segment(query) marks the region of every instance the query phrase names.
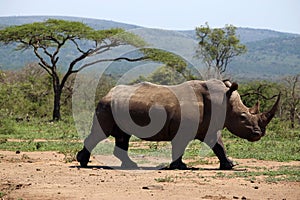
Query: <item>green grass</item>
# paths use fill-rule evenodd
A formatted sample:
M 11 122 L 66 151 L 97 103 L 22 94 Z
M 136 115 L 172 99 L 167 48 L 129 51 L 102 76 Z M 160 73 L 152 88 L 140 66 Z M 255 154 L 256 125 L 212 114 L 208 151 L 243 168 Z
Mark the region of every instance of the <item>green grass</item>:
M 171 176 L 166 175 L 165 177 L 157 178 L 153 179 L 157 182 L 174 182 L 174 178 L 175 177 Z
M 277 130 L 269 130 L 266 135 L 260 141 L 254 142 L 249 142 L 246 140 L 241 139 L 234 136 L 226 130 L 223 133 L 224 142 L 228 155 L 235 158 L 253 158 L 261 160 L 271 160 L 284 162 L 285 161 L 300 161 L 300 130 L 293 130 L 285 129 L 285 131 L 281 130 L 279 125 Z
M 4 197 L 6 194 L 6 193 L 0 191 L 0 198 Z
M 267 170 L 267 169 L 260 171 L 250 171 L 234 172 L 229 174 L 221 172 L 219 172 L 213 177 L 216 178 L 242 178 L 246 180 L 257 180 L 258 177 L 262 177 L 265 181 L 270 182 L 287 181 L 296 182 L 300 182 L 300 166 L 281 166 L 279 169 L 275 170 Z
M 36 142 L 35 142 L 31 140 L 30 141 L 22 142 L 5 142 L 1 144 L 0 148 L 1 150 L 18 151 L 16 150 L 28 152 L 29 151 L 48 151 L 69 152 L 77 150 L 81 148 L 82 147 L 82 143 L 77 142 L 59 141 L 54 141 Z
M 13 119 L 5 121 L 4 125 L 10 125 L 8 126 L 2 126 L 0 130 L 0 150 L 17 151 L 21 151 L 25 152 L 32 151 L 56 151 L 64 154 L 66 158 L 65 161 L 71 161 L 75 159 L 75 153 L 82 148 L 83 144 L 79 141 L 79 137 L 73 124 L 72 120 L 68 120 L 57 122 L 40 121 L 36 119 L 34 119 L 29 122 L 24 121 L 20 122 L 17 122 Z M 9 139 L 21 139 L 21 141 L 13 141 L 9 141 Z M 33 141 L 36 139 L 40 139 L 43 141 Z
M 80 138 L 71 119 L 54 123 L 33 119 L 29 122 L 17 122 L 13 119 L 6 119 L 1 123 L 0 130 L 0 150 L 23 151 L 56 151 L 64 153 L 75 152 L 81 149 L 82 143 L 78 141 Z M 288 128 L 287 123 L 274 119 L 268 128 L 267 135 L 257 142 L 252 143 L 237 137 L 227 131 L 223 131 L 223 138 L 227 153 L 230 157 L 237 158 L 251 158 L 265 160 L 285 161 L 300 160 L 300 129 L 292 130 Z M 130 155 L 145 155 L 171 158 L 171 147 L 170 142 L 145 142 L 140 146 L 139 139 L 132 137 L 129 150 Z M 201 160 L 201 155 L 208 156 L 215 156 L 210 149 L 206 154 L 202 154 L 203 143 L 197 141 L 193 141 L 188 146 L 184 155 L 184 159 Z M 112 137 L 110 143 L 100 143 L 95 150 L 96 153 L 111 155 L 114 147 L 114 140 Z M 21 139 L 26 141 L 19 142 L 13 141 L 8 141 L 8 139 Z M 46 141 L 40 142 L 34 141 L 34 139 L 43 139 Z
M 5 123 L 6 126 L 0 129 L 0 138 L 3 139 L 55 139 L 59 139 L 70 140 L 79 139 L 77 132 L 73 123 L 71 119 L 70 120 L 55 122 L 56 123 L 46 121 L 42 121 L 35 119 L 29 122 L 25 121 L 17 122 L 12 119 Z

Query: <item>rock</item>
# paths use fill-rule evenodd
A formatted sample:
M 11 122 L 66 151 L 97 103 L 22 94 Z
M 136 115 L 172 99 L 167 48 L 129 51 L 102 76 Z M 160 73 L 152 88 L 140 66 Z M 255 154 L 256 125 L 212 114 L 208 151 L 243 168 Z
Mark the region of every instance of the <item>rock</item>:
M 254 186 L 254 189 L 259 189 L 259 187 L 258 186 Z
M 239 199 L 239 197 L 235 196 L 233 196 L 233 199 Z
M 157 185 L 150 185 L 148 186 L 143 186 L 142 189 L 147 190 L 163 190 L 163 186 Z
M 20 154 L 21 153 L 18 149 L 16 152 L 16 154 Z
M 244 200 L 248 199 L 244 196 L 240 199 Z

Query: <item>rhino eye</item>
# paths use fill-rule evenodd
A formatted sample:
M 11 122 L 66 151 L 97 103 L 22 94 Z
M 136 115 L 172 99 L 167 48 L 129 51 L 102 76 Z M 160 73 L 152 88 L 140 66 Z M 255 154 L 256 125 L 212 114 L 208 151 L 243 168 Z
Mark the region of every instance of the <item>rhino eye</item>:
M 247 114 L 246 113 L 242 113 L 240 116 L 241 121 L 246 121 L 247 119 Z

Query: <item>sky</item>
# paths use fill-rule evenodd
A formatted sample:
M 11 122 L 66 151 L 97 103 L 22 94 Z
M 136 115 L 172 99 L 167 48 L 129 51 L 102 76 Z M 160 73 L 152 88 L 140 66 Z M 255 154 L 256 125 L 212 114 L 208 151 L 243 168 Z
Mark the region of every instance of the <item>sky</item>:
M 204 1 L 200 0 L 183 0 L 185 1 L 157 0 L 146 1 L 140 0 L 0 0 L 0 16 L 15 16 L 50 15 L 82 17 L 111 20 L 121 22 L 152 28 L 159 28 L 173 30 L 192 30 L 196 27 L 203 25 L 207 22 L 212 27 L 223 27 L 227 24 L 231 24 L 237 27 L 243 27 L 269 29 L 283 32 L 296 33 L 300 34 L 300 0 L 208 0 Z

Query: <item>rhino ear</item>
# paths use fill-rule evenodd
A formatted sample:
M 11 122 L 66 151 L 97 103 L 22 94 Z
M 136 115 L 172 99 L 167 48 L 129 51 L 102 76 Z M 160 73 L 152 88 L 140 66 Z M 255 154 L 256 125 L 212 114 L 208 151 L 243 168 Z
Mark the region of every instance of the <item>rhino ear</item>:
M 226 87 L 230 88 L 232 84 L 229 79 L 225 79 L 224 81 L 223 79 L 223 83 L 227 86 Z
M 260 103 L 258 100 L 257 103 L 251 108 L 249 108 L 249 112 L 252 114 L 258 114 L 260 109 Z
M 233 82 L 230 87 L 228 91 L 227 92 L 227 96 L 230 97 L 232 93 L 238 89 L 238 84 L 234 82 Z

